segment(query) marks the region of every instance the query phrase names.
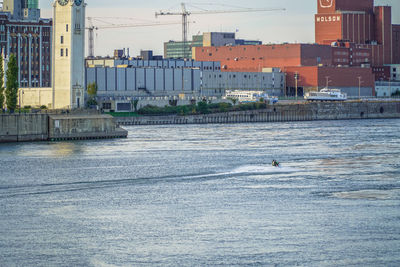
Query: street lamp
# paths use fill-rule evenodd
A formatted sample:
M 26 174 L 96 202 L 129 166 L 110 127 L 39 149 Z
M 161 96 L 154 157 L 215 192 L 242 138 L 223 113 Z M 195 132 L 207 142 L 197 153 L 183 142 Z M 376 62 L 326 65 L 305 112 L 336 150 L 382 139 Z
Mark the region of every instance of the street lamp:
M 287 74 L 288 73 L 284 72 L 284 95 L 286 99 L 287 97 Z
M 294 76 L 295 80 L 295 95 L 297 101 L 298 98 L 298 81 L 299 75 L 297 71 Z
M 360 76 L 358 77 L 357 77 L 359 81 L 359 92 L 358 90 L 359 95 L 359 99 L 361 99 L 361 83 L 364 81 L 360 80 L 363 78 Z
M 325 79 L 326 77 L 326 89 L 329 89 L 329 82 L 331 82 L 331 80 L 329 80 L 330 76 L 326 76 Z

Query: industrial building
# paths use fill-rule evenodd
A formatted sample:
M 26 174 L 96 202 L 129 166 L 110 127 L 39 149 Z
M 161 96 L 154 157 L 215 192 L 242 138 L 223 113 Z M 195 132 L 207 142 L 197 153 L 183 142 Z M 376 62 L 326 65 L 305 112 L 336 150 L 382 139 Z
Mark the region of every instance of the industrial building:
M 276 45 L 239 46 L 235 47 L 212 47 L 196 48 L 195 57 L 196 60 L 216 60 L 221 62 L 221 67 L 222 71 L 230 72 L 234 71 L 261 72 L 263 68 L 268 68 L 275 67 L 280 68 L 287 74 L 286 83 L 286 94 L 290 96 L 296 95 L 296 78 L 297 80 L 297 95 L 302 95 L 304 91 L 315 90 L 328 86 L 338 87 L 350 95 L 358 95 L 359 91 L 360 81 L 357 77 L 362 77 L 361 86 L 361 95 L 372 95 L 373 92 L 374 82 L 372 71 L 370 67 L 370 50 L 355 46 L 348 46 L 334 47 L 325 45 L 311 44 L 280 44 Z
M 374 95 L 375 79 L 384 76 L 384 64 L 395 64 L 399 62 L 400 46 L 400 38 L 399 25 L 392 25 L 391 18 L 391 7 L 373 7 L 373 0 L 352 1 L 344 0 L 318 1 L 318 12 L 315 16 L 315 34 L 316 44 L 288 44 L 222 47 L 200 47 L 194 48 L 193 59 L 200 61 L 220 60 L 222 71 L 248 71 L 257 72 L 266 67 L 279 67 L 287 74 L 287 83 L 286 93 L 292 95 L 306 91 L 317 90 L 326 86 L 340 88 L 351 96 L 369 96 Z
M 370 48 L 373 56 L 371 64 L 375 66 L 387 64 L 400 63 L 400 57 L 398 56 L 400 49 L 400 39 L 398 38 L 399 25 L 392 25 L 392 11 L 390 6 L 374 6 L 374 0 L 368 0 L 348 1 L 342 0 L 332 0 L 332 5 L 325 5 L 321 0 L 318 5 L 318 14 L 315 15 L 315 37 L 316 43 L 323 44 L 330 44 L 339 40 L 344 40 L 352 43 L 365 45 Z
M 233 72 L 227 73 L 221 72 L 220 62 L 203 62 L 166 59 L 162 60 L 112 59 L 87 59 L 86 64 L 86 84 L 96 83 L 98 87 L 98 97 L 104 110 L 111 107 L 117 111 L 130 111 L 132 107 L 131 103 L 132 99 L 151 100 L 179 99 L 189 101 L 193 99 L 211 98 L 224 96 L 226 90 L 240 89 L 245 90 L 262 90 L 277 96 L 282 95 L 284 84 L 284 74 L 277 68 L 264 69 L 262 73 L 240 72 Z
M 248 45 L 255 45 L 263 43 L 260 41 L 236 39 L 236 34 L 232 32 L 207 32 L 200 35 L 195 35 L 192 37 L 192 41 L 183 42 L 181 41 L 170 41 L 164 43 L 164 58 L 182 59 L 183 58 L 192 58 L 192 52 L 193 48 L 198 47 L 212 47 L 225 46 Z
M 52 21 L 48 19 L 40 19 L 40 9 L 38 9 L 38 0 L 3 0 L 3 9 L 0 13 L 0 48 L 6 60 L 10 54 L 16 55 L 19 71 L 18 81 L 21 88 L 51 87 L 51 47 Z

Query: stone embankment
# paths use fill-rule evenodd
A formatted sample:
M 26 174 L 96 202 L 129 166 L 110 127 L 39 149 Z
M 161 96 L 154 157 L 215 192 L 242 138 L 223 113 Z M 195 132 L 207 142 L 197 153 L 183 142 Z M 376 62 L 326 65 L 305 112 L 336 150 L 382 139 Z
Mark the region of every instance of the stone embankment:
M 277 104 L 268 106 L 266 109 L 260 110 L 242 111 L 222 113 L 199 115 L 177 116 L 179 115 L 169 116 L 150 116 L 126 117 L 116 118 L 117 123 L 121 125 L 152 125 L 175 124 L 199 124 L 240 123 L 263 122 L 278 122 L 301 121 L 326 120 L 368 119 L 393 118 L 400 118 L 400 101 L 349 101 L 345 102 L 319 102 L 288 104 Z
M 68 140 L 100 139 L 111 138 L 122 138 L 127 137 L 127 131 L 119 127 L 114 118 L 110 115 L 90 114 L 53 114 L 4 114 L 0 116 L 0 143 L 5 142 L 43 141 Z

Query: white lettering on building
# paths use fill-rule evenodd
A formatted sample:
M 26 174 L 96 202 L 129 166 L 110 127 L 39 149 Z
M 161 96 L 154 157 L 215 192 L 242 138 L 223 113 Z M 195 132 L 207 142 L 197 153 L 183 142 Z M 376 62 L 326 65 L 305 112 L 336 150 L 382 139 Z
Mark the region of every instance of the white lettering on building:
M 321 17 L 317 17 L 316 20 L 318 22 L 339 22 L 341 21 L 341 17 L 339 16 L 319 16 Z

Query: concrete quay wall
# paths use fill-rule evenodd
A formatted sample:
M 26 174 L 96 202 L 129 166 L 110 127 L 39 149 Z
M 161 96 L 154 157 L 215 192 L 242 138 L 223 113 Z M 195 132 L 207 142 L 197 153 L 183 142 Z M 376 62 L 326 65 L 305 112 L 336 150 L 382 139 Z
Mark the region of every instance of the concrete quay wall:
M 0 115 L 0 142 L 9 142 L 32 141 L 43 141 L 48 139 L 48 125 L 47 120 L 48 116 L 45 114 L 16 114 L 6 115 L 2 114 L 4 115 Z
M 277 104 L 268 106 L 266 109 L 260 110 L 242 111 L 200 115 L 178 116 L 154 116 L 126 117 L 116 118 L 117 123 L 121 125 L 152 125 L 175 124 L 201 124 L 224 123 L 240 123 L 263 122 L 277 122 L 300 121 L 325 120 L 365 119 L 392 118 L 400 118 L 400 101 L 362 101 L 364 102 L 356 101 L 352 102 L 320 102 L 293 104 Z
M 11 142 L 37 141 L 58 140 L 80 140 L 89 139 L 122 138 L 127 137 L 128 132 L 117 125 L 114 118 L 108 115 L 85 115 L 73 114 L 65 115 L 37 114 L 9 114 L 0 115 L 0 143 Z

